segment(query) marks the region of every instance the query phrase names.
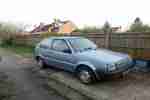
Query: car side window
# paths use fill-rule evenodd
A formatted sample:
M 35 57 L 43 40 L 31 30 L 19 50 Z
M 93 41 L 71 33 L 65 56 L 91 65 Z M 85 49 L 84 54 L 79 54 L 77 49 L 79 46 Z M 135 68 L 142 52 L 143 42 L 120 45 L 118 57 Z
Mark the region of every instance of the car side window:
M 53 40 L 52 47 L 53 50 L 66 53 L 71 53 L 71 51 L 66 42 L 64 41 L 66 40 L 57 39 L 55 40 Z
M 40 44 L 40 48 L 44 49 L 48 49 L 50 47 L 46 46 L 48 45 Z
M 40 48 L 45 49 L 49 49 L 50 48 L 51 40 L 47 39 L 43 40 L 40 44 Z

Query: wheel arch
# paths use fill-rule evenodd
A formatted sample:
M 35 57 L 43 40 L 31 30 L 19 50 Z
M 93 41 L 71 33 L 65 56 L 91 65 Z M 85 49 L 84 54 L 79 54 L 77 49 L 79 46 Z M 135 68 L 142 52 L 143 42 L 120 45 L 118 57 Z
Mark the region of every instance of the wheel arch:
M 92 64 L 88 62 L 81 62 L 80 64 L 79 62 L 75 68 L 75 72 L 82 66 L 88 67 L 94 74 L 96 78 L 98 78 L 98 74 L 96 73 L 96 69 L 93 64 Z
M 40 58 L 40 56 L 35 56 L 35 60 L 38 61 Z
M 75 70 L 76 72 L 78 68 L 79 69 L 82 65 L 83 66 L 87 67 L 93 71 L 97 70 L 96 69 L 93 65 L 87 62 L 82 62 L 84 63 L 78 63 L 76 67 L 75 66 Z

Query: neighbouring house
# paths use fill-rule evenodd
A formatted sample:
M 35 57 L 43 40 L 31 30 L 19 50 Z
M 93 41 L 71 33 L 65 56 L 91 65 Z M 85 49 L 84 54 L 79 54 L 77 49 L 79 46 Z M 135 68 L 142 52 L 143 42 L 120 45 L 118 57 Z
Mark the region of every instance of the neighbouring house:
M 71 21 L 67 20 L 67 21 L 54 20 L 54 22 L 50 24 L 46 24 L 46 25 L 43 23 L 39 23 L 41 24 L 37 27 L 34 28 L 36 29 L 33 29 L 30 33 L 45 32 L 53 32 L 61 34 L 68 34 L 72 32 L 76 29 L 76 25 Z
M 111 28 L 112 32 L 121 32 L 122 27 L 120 26 L 116 26 L 118 27 L 113 27 Z

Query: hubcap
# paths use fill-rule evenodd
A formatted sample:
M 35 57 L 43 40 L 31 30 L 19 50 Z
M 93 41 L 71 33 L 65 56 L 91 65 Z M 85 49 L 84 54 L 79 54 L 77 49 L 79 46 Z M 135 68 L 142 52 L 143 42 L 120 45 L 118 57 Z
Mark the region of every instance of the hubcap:
M 40 60 L 38 62 L 39 67 L 42 68 L 43 66 L 43 62 L 44 61 Z
M 85 83 L 89 83 L 91 80 L 91 76 L 88 71 L 81 71 L 79 75 L 80 80 Z

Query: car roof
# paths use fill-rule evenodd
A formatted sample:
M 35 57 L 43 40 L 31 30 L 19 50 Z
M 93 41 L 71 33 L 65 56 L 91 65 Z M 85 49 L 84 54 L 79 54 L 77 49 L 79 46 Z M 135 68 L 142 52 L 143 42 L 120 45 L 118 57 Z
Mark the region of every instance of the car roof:
M 70 36 L 62 36 L 58 37 L 50 37 L 47 39 L 72 39 L 81 38 L 83 37 L 76 37 L 72 36 L 74 37 Z

